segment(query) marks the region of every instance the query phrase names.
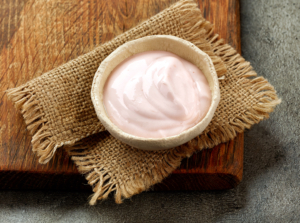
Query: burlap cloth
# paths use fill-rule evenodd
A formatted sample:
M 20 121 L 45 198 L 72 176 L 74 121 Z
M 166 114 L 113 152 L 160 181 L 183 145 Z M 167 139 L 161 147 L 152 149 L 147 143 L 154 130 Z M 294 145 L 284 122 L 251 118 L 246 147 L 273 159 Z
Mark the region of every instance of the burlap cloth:
M 231 47 L 218 38 L 218 35 L 213 35 L 213 26 L 203 18 L 194 1 L 184 0 L 175 4 L 134 28 L 128 31 L 88 53 L 34 79 L 21 86 L 8 91 L 8 95 L 22 113 L 28 129 L 33 136 L 32 140 L 33 150 L 40 156 L 39 163 L 46 163 L 52 158 L 56 150 L 64 145 L 68 145 L 68 150 L 80 172 L 85 175 L 94 192 L 89 204 L 95 204 L 97 200 L 107 198 L 110 193 L 114 191 L 116 203 L 121 203 L 123 198 L 128 198 L 149 188 L 153 185 L 160 182 L 179 166 L 182 159 L 189 156 L 195 151 L 211 147 L 234 138 L 237 133 L 266 118 L 276 105 L 280 102 L 272 85 L 262 77 L 258 77 L 248 62 L 243 58 Z M 113 138 L 103 127 L 97 117 L 92 104 L 90 94 L 93 77 L 102 60 L 118 47 L 127 41 L 146 36 L 155 34 L 173 35 L 192 42 L 211 57 L 220 80 L 221 100 L 213 119 L 205 131 L 199 136 L 187 143 L 176 148 L 162 151 L 144 151 L 133 148 Z

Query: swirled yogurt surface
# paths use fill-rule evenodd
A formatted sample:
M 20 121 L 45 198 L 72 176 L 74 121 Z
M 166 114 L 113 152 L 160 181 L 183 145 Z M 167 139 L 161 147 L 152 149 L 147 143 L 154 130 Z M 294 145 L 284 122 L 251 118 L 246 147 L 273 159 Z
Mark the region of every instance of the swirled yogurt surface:
M 103 95 L 103 101 L 108 116 L 111 121 L 123 131 L 129 134 L 145 138 L 162 138 L 176 135 L 192 127 L 204 118 L 209 109 L 211 102 L 211 91 L 207 80 L 203 73 L 193 64 L 172 53 L 164 51 L 148 51 L 131 56 L 120 64 L 112 71 L 105 84 Z

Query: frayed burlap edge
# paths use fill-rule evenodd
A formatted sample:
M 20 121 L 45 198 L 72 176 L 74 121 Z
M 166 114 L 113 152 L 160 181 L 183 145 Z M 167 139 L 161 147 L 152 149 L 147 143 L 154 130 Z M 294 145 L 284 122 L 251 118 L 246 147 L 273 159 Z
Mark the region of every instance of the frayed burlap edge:
M 213 147 L 222 142 L 225 142 L 234 138 L 236 134 L 241 132 L 262 120 L 268 118 L 270 113 L 281 101 L 277 96 L 273 86 L 265 79 L 261 77 L 257 77 L 256 73 L 247 61 L 243 58 L 230 46 L 213 34 L 213 25 L 202 17 L 201 13 L 196 4 L 189 1 L 182 1 L 174 5 L 179 8 L 181 15 L 188 23 L 182 24 L 182 30 L 188 40 L 192 42 L 202 50 L 209 54 L 214 62 L 219 77 L 226 78 L 227 69 L 232 72 L 241 77 L 240 84 L 246 89 L 248 89 L 259 98 L 259 103 L 244 113 L 222 126 L 218 126 L 218 129 L 211 130 L 206 132 L 187 143 L 181 146 L 171 150 L 173 152 L 162 154 L 164 162 L 150 175 L 146 175 L 142 178 L 132 178 L 131 182 L 116 183 L 112 182 L 108 171 L 98 167 L 98 163 L 93 154 L 90 153 L 90 146 L 79 144 L 69 149 L 69 153 L 77 166 L 80 173 L 84 174 L 89 183 L 93 188 L 94 193 L 91 197 L 90 201 L 90 205 L 96 204 L 97 200 L 101 200 L 106 199 L 111 192 L 115 192 L 115 199 L 116 203 L 122 203 L 122 198 L 129 198 L 148 189 L 155 184 L 160 182 L 178 168 L 183 158 L 191 156 L 195 151 Z M 201 38 L 205 38 L 213 49 L 212 53 L 206 50 L 206 44 L 200 41 Z
M 72 159 L 78 167 L 78 171 L 82 174 L 84 174 L 88 184 L 92 186 L 94 194 L 90 198 L 89 205 L 95 205 L 98 200 L 104 200 L 114 191 L 115 200 L 118 204 L 122 203 L 123 199 L 127 199 L 135 195 L 147 190 L 157 183 L 159 183 L 180 165 L 182 159 L 187 156 L 188 152 L 191 156 L 194 151 L 184 145 L 171 150 L 158 152 L 160 158 L 155 164 L 155 168 L 151 169 L 149 173 L 145 173 L 142 177 L 137 174 L 134 174 L 124 182 L 116 181 L 114 177 L 111 174 L 109 170 L 105 169 L 105 166 L 99 165 L 99 160 L 101 157 L 96 162 L 94 152 L 92 148 L 96 147 L 95 141 L 99 141 L 99 137 L 103 142 L 106 137 L 110 137 L 110 144 L 117 140 L 107 132 L 102 132 L 85 139 L 74 146 L 65 148 L 72 157 Z M 136 149 L 124 144 L 124 149 L 130 149 L 129 153 L 134 153 Z M 102 145 L 103 149 L 107 145 Z
M 201 46 L 200 38 L 205 38 L 210 43 L 213 50 L 213 54 L 208 54 L 212 59 L 219 58 L 225 63 L 226 71 L 233 72 L 240 77 L 240 85 L 249 90 L 254 94 L 255 94 L 259 102 L 256 106 L 254 106 L 247 112 L 231 120 L 223 126 L 218 126 L 218 129 L 206 131 L 202 134 L 189 142 L 188 145 L 196 150 L 201 150 L 205 148 L 211 148 L 221 143 L 226 142 L 236 137 L 237 133 L 244 132 L 245 128 L 249 129 L 253 125 L 265 119 L 269 118 L 269 113 L 271 113 L 277 105 L 281 103 L 281 99 L 277 97 L 275 89 L 267 80 L 262 77 L 257 77 L 257 73 L 253 69 L 249 62 L 244 59 L 236 50 L 229 45 L 224 43 L 224 40 L 219 38 L 219 35 L 214 33 L 213 25 L 202 17 L 200 9 L 198 9 L 196 3 L 191 3 L 188 0 L 189 4 L 183 3 L 183 4 L 180 10 L 181 13 L 186 13 L 183 17 L 189 23 L 182 24 L 182 28 L 187 40 L 194 43 L 198 47 L 203 50 Z M 223 74 L 222 70 L 218 77 L 226 78 Z
M 47 163 L 54 155 L 56 150 L 60 145 L 56 145 L 56 143 L 51 141 L 49 138 L 51 135 L 50 129 L 47 124 L 47 120 L 44 116 L 44 114 L 37 98 L 33 93 L 34 91 L 26 84 L 19 87 L 7 90 L 7 95 L 9 99 L 13 101 L 16 108 L 20 110 L 22 114 L 26 124 L 28 130 L 32 136 L 32 150 L 38 154 L 39 158 L 39 162 L 43 164 Z
M 240 77 L 239 84 L 245 89 L 249 90 L 255 97 L 258 101 L 258 103 L 243 114 L 237 116 L 224 125 L 212 130 L 207 131 L 193 140 L 197 140 L 197 149 L 211 148 L 217 145 L 221 142 L 226 142 L 236 137 L 237 133 L 244 132 L 245 128 L 249 129 L 254 124 L 256 124 L 265 119 L 269 118 L 269 113 L 273 112 L 274 108 L 282 102 L 277 96 L 274 88 L 264 77 L 257 77 L 257 73 L 253 69 L 249 62 L 242 57 L 229 45 L 224 43 L 223 39 L 218 39 L 218 34 L 213 36 L 208 36 L 208 39 L 212 45 L 215 54 L 221 57 L 226 65 L 229 72 L 233 72 Z
M 54 155 L 57 149 L 65 145 L 69 146 L 73 145 L 78 141 L 90 135 L 84 135 L 79 138 L 75 140 L 59 143 L 51 139 L 53 135 L 51 132 L 51 128 L 48 124 L 48 121 L 46 117 L 40 102 L 34 92 L 35 92 L 34 88 L 27 83 L 21 86 L 14 88 L 6 90 L 8 98 L 13 102 L 16 109 L 20 110 L 23 117 L 28 130 L 32 136 L 32 141 L 31 139 L 32 147 L 32 151 L 36 153 L 39 158 L 39 163 L 44 164 L 48 163 Z M 99 130 L 98 132 L 105 131 L 104 127 Z

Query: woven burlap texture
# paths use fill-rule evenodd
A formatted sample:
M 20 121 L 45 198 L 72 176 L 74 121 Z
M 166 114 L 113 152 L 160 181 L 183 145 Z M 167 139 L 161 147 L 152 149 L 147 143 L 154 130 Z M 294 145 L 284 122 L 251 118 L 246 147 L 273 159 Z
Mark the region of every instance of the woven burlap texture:
M 52 158 L 57 148 L 66 145 L 69 152 L 81 173 L 86 175 L 88 182 L 93 188 L 94 193 L 89 204 L 95 204 L 97 200 L 106 198 L 114 190 L 116 203 L 121 203 L 123 198 L 128 198 L 149 188 L 153 185 L 161 181 L 180 165 L 182 159 L 189 156 L 197 150 L 211 147 L 234 138 L 237 133 L 266 118 L 280 102 L 272 85 L 266 80 L 255 73 L 249 63 L 243 58 L 230 46 L 226 44 L 213 33 L 213 26 L 203 18 L 194 1 L 184 0 L 175 4 L 134 28 L 128 31 L 90 52 L 55 69 L 21 86 L 8 91 L 8 95 L 22 113 L 28 129 L 33 136 L 32 141 L 33 149 L 40 156 L 39 163 L 46 163 Z M 98 119 L 91 102 L 90 93 L 94 74 L 103 59 L 119 46 L 130 40 L 155 34 L 173 35 L 190 41 L 210 56 L 213 62 L 220 80 L 221 100 L 212 121 L 202 134 L 189 142 L 176 148 L 163 151 L 144 151 L 133 148 L 117 140 L 107 133 Z

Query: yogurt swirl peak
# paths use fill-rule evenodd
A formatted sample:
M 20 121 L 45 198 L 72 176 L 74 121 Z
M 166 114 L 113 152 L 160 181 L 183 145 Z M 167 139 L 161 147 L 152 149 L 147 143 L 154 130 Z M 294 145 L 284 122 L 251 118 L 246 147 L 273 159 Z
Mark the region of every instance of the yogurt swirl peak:
M 195 125 L 204 118 L 209 109 L 211 102 L 211 91 L 205 76 L 196 66 L 191 63 L 172 53 L 164 51 L 149 51 L 136 54 L 128 58 L 120 64 L 112 71 L 105 84 L 103 95 L 103 100 L 106 111 L 109 118 L 113 123 L 123 131 L 129 134 L 145 138 L 162 138 L 177 135 Z

